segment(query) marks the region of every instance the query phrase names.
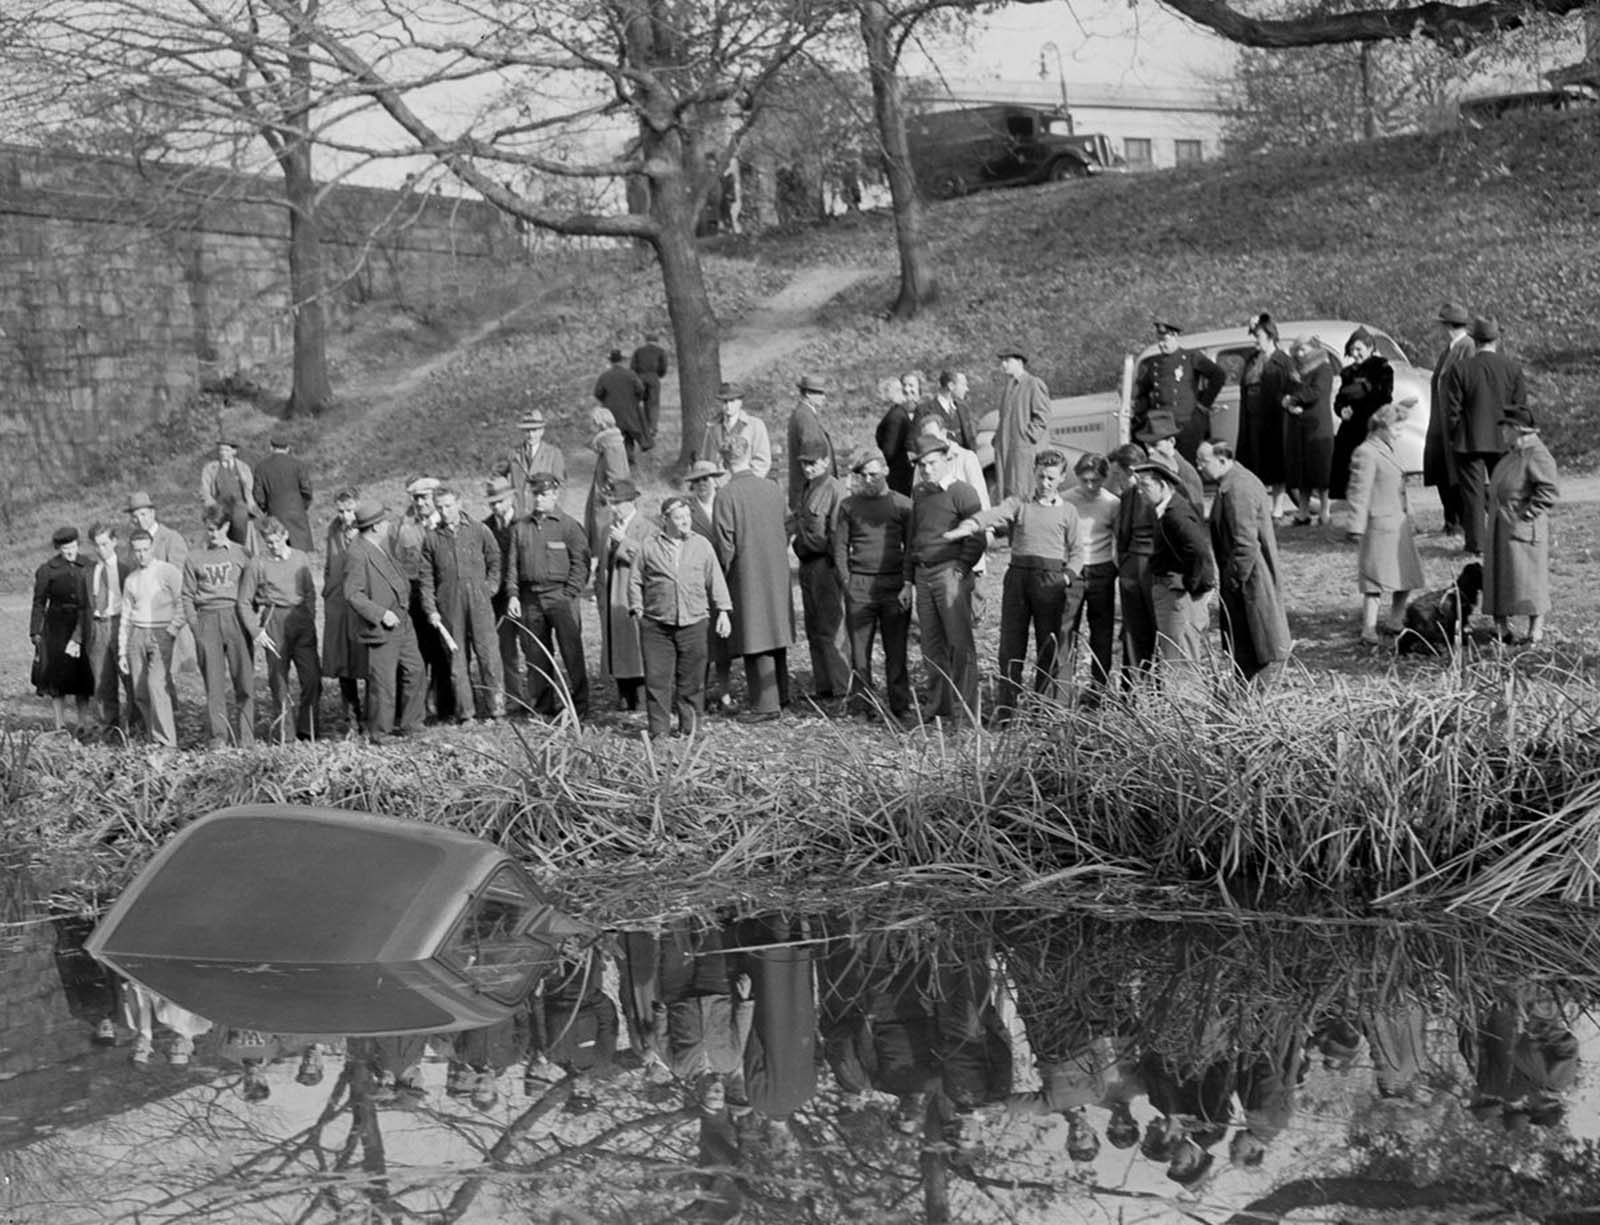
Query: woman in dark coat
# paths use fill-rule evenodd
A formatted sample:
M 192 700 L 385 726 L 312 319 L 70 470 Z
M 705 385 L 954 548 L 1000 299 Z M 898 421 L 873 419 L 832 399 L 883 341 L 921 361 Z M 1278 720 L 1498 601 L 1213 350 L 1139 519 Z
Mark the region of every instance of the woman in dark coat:
M 79 531 L 72 526 L 57 528 L 51 541 L 58 552 L 36 570 L 29 634 L 35 651 L 31 680 L 38 694 L 51 697 L 55 731 L 64 731 L 65 703 L 68 696 L 75 698 L 79 730 L 87 729 L 88 701 L 95 688 L 88 647 L 91 623 L 90 565 L 79 557 Z
M 1371 335 L 1365 328 L 1358 328 L 1348 340 L 1345 351 L 1350 362 L 1341 373 L 1341 384 L 1334 401 L 1338 424 L 1335 435 L 1328 490 L 1330 499 L 1346 498 L 1352 455 L 1367 438 L 1369 424 L 1374 413 L 1393 399 L 1394 372 L 1387 359 L 1376 353 Z
M 1257 344 L 1257 351 L 1250 356 L 1241 373 L 1241 417 L 1236 461 L 1251 471 L 1272 492 L 1274 517 L 1281 515 L 1284 489 L 1284 398 L 1292 390 L 1295 374 L 1292 360 L 1278 345 L 1278 327 L 1267 313 L 1253 319 L 1249 329 Z
M 322 672 L 324 676 L 337 677 L 349 736 L 359 734 L 362 724 L 360 680 L 367 676 L 366 647 L 356 632 L 343 592 L 346 557 L 349 547 L 359 534 L 355 527 L 356 494 L 353 489 L 340 490 L 335 500 L 336 513 L 327 530 L 325 570 L 323 585 L 325 623 L 322 641 Z
M 1314 494 L 1319 500 L 1319 522 L 1326 527 L 1330 519 L 1328 489 L 1334 432 L 1333 409 L 1335 373 L 1332 359 L 1317 341 L 1308 338 L 1295 342 L 1292 353 L 1298 380 L 1281 402 L 1287 415 L 1285 426 L 1285 485 L 1296 504 L 1295 526 L 1311 524 L 1310 504 Z

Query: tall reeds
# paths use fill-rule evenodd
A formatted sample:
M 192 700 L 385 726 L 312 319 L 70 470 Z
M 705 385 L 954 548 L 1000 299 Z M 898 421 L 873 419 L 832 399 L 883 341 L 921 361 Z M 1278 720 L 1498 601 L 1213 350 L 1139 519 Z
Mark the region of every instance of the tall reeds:
M 1288 681 L 1264 695 L 1225 685 L 1083 707 L 1035 703 L 1007 731 L 901 735 L 848 722 L 795 721 L 764 737 L 724 724 L 698 739 L 654 745 L 593 728 L 526 725 L 491 733 L 440 733 L 401 751 L 344 743 L 204 753 L 62 748 L 54 741 L 0 743 L 0 839 L 44 881 L 89 901 L 112 896 L 158 844 L 188 820 L 228 804 L 259 800 L 351 807 L 448 825 L 508 845 L 574 905 L 606 918 L 635 918 L 736 903 L 882 905 L 911 892 L 950 908 L 1125 904 L 1150 911 L 1215 906 L 1356 912 L 1374 907 L 1509 907 L 1555 898 L 1592 905 L 1600 872 L 1600 698 L 1586 681 L 1530 682 L 1470 670 L 1420 684 Z

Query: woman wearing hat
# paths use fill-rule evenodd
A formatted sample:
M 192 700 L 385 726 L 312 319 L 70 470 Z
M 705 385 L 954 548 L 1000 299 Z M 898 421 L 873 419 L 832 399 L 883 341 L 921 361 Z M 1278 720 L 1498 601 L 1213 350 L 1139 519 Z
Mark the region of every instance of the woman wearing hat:
M 52 543 L 57 552 L 36 570 L 29 633 L 35 652 L 31 678 L 38 695 L 51 697 L 55 731 L 64 731 L 65 702 L 70 695 L 76 701 L 78 730 L 87 729 L 88 700 L 95 690 L 88 647 L 91 624 L 90 567 L 79 555 L 79 531 L 68 525 L 53 532 Z
M 1319 499 L 1319 522 L 1325 526 L 1330 518 L 1328 491 L 1334 433 L 1333 404 L 1335 379 L 1332 358 L 1314 338 L 1297 340 L 1291 352 L 1296 370 L 1296 381 L 1281 402 L 1287 417 L 1285 425 L 1285 484 L 1297 507 L 1293 523 L 1299 527 L 1312 523 L 1310 508 L 1313 495 Z
M 1393 398 L 1394 372 L 1388 360 L 1376 352 L 1371 334 L 1363 327 L 1355 330 L 1346 343 L 1345 354 L 1350 360 L 1341 373 L 1341 384 L 1333 402 L 1338 420 L 1334 441 L 1328 489 L 1330 499 L 1346 498 L 1352 455 L 1368 436 L 1368 426 L 1375 413 Z
M 1504 452 L 1491 473 L 1488 491 L 1489 540 L 1484 553 L 1484 611 L 1494 619 L 1496 630 L 1504 640 L 1537 643 L 1543 638 L 1543 619 L 1550 607 L 1549 573 L 1550 513 L 1559 496 L 1555 461 L 1538 435 L 1530 409 L 1517 403 L 1503 411 L 1498 426 Z M 1528 633 L 1525 639 L 1513 639 L 1509 630 L 1509 617 L 1527 616 Z
M 1274 516 L 1281 516 L 1284 478 L 1284 399 L 1292 389 L 1295 377 L 1293 361 L 1279 346 L 1279 330 L 1269 314 L 1263 313 L 1252 319 L 1248 329 L 1257 346 L 1241 370 L 1240 428 L 1236 461 L 1256 475 L 1274 496 Z
M 606 500 L 607 491 L 614 483 L 629 479 L 630 469 L 624 437 L 610 409 L 596 406 L 590 413 L 591 427 L 594 431 L 589 444 L 596 456 L 595 466 L 586 504 L 585 525 L 589 538 L 591 557 L 597 560 L 602 557 L 608 537 L 610 514 Z
M 1395 429 L 1414 400 L 1405 405 L 1388 404 L 1376 410 L 1370 420 L 1368 437 L 1353 453 L 1347 492 L 1352 514 L 1348 535 L 1359 540 L 1358 577 L 1363 603 L 1361 641 L 1371 646 L 1380 643 L 1378 620 L 1380 597 L 1387 590 L 1392 598 L 1386 629 L 1393 634 L 1400 631 L 1408 593 L 1423 586 L 1422 564 L 1415 542 L 1406 489 L 1404 465 L 1394 452 Z

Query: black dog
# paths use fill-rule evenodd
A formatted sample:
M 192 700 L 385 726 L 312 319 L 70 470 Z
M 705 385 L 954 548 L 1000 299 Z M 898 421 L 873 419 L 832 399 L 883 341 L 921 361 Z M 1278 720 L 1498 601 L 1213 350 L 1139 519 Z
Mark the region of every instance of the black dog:
M 1465 640 L 1471 615 L 1477 610 L 1482 595 L 1483 573 L 1481 562 L 1473 561 L 1464 566 L 1451 587 L 1424 593 L 1411 601 L 1405 609 L 1403 630 L 1398 640 L 1398 651 L 1403 654 L 1436 654 L 1458 650 Z

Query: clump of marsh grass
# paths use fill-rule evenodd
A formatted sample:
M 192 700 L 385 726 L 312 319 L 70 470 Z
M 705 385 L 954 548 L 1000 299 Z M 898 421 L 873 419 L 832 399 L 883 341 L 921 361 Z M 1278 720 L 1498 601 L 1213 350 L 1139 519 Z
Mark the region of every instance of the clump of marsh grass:
M 1502 907 L 1563 895 L 1592 902 L 1596 859 L 1533 852 L 1559 835 L 1574 855 L 1594 842 L 1597 808 L 1580 804 L 1600 775 L 1600 700 L 1587 682 L 1490 669 L 1443 673 L 1431 684 L 1290 679 L 1262 695 L 1218 683 L 1089 708 L 1036 702 L 1006 731 L 900 735 L 847 722 L 793 721 L 762 737 L 724 725 L 699 738 L 659 745 L 572 723 L 433 735 L 401 752 L 346 742 L 193 753 L 0 745 L 6 845 L 27 847 L 35 877 L 92 905 L 115 894 L 160 843 L 193 817 L 232 803 L 287 802 L 354 808 L 447 825 L 507 845 L 567 903 L 607 922 L 734 906 L 893 908 L 895 898 L 935 899 L 942 910 L 1095 903 L 1155 909 L 1285 905 L 1337 913 L 1449 901 L 1481 905 L 1471 887 L 1493 883 Z

